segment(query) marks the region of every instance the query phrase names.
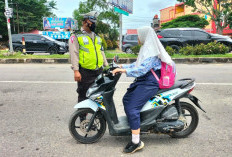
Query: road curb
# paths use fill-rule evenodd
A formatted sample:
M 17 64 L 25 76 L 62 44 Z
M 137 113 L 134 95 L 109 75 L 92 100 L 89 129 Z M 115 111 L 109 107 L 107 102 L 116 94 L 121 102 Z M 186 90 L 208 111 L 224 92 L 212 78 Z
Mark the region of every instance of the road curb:
M 190 63 L 194 64 L 195 63 L 201 64 L 202 63 L 232 63 L 232 58 L 174 58 L 173 61 L 174 59 L 175 63 L 184 63 L 188 64 Z
M 65 64 L 70 63 L 70 60 L 68 59 L 0 59 L 0 64 L 18 64 L 22 63 L 27 64 L 25 63 L 44 64 Z M 192 64 L 210 63 L 232 63 L 232 58 L 174 58 L 172 59 L 176 62 L 174 63 Z M 120 60 L 119 58 L 119 63 L 124 64 L 128 64 L 136 61 L 136 59 L 134 58 L 121 58 Z M 107 59 L 109 63 L 112 62 L 112 59 Z
M 31 63 L 38 64 L 42 63 L 43 64 L 63 64 L 61 63 L 65 64 L 70 63 L 69 60 L 70 59 L 0 59 L 0 64 L 7 64 L 22 63 Z

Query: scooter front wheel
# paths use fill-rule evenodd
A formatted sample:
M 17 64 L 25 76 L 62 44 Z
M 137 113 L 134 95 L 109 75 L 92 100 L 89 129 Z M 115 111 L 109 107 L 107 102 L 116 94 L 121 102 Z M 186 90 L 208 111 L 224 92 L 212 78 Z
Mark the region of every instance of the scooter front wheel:
M 88 128 L 91 118 L 95 112 L 93 110 L 89 109 L 80 109 L 82 110 L 78 110 L 71 115 L 69 122 L 69 130 L 74 139 L 81 143 L 85 144 L 89 144 L 97 142 L 104 134 L 106 129 L 106 122 L 103 116 L 98 114 L 94 120 L 93 125 L 92 125 L 90 130 L 88 132 Z

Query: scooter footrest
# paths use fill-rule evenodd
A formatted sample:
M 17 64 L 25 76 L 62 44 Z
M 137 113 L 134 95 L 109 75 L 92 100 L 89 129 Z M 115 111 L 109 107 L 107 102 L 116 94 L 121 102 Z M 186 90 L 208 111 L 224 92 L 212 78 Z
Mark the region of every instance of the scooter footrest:
M 119 117 L 119 123 L 114 125 L 114 128 L 118 130 L 128 130 L 129 129 L 130 131 L 130 128 L 127 117 L 125 116 L 121 116 L 123 117 Z

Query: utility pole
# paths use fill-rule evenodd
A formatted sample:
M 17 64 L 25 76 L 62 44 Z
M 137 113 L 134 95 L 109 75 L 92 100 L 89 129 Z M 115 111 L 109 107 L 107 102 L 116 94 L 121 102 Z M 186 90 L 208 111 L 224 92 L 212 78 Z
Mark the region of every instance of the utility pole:
M 16 3 L 17 9 L 17 18 L 18 30 L 18 35 L 19 33 L 19 21 L 18 8 L 18 3 Z
M 9 39 L 10 53 L 10 54 L 14 54 L 13 53 L 12 38 L 11 33 L 10 18 L 11 17 L 7 15 L 7 14 L 6 12 L 7 26 Z M 7 12 L 9 9 L 8 4 L 8 0 L 5 0 L 5 11 Z
M 120 35 L 120 40 L 119 49 L 122 50 L 122 14 L 120 13 L 119 17 L 120 29 L 119 27 Z
M 112 5 L 114 7 L 114 11 L 118 13 L 119 13 L 119 26 L 120 24 L 119 33 L 120 31 L 119 49 L 122 50 L 122 14 L 128 16 L 129 16 L 130 11 L 132 14 L 133 6 L 133 0 L 121 0 L 119 1 L 117 0 L 117 2 L 112 0 L 108 0 L 108 3 Z M 121 8 L 123 8 L 123 4 L 127 4 L 125 5 L 129 8 L 126 11 Z
M 129 13 L 116 7 L 114 7 L 115 12 L 118 12 L 119 14 L 119 30 L 120 34 L 119 39 L 120 37 L 119 43 L 120 41 L 119 45 L 119 49 L 122 50 L 122 14 L 128 16 L 129 16 Z
M 16 5 L 17 11 L 16 15 L 17 13 L 17 32 L 19 35 L 19 20 L 18 7 L 18 3 L 10 3 L 8 4 Z

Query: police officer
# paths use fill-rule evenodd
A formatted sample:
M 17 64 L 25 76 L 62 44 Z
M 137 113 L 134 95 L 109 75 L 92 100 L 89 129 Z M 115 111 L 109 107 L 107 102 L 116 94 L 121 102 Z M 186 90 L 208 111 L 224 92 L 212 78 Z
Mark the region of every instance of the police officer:
M 90 86 L 94 81 L 98 75 L 102 73 L 103 69 L 103 65 L 106 66 L 108 65 L 104 52 L 102 50 L 102 39 L 94 33 L 96 26 L 96 24 L 98 13 L 99 12 L 93 11 L 90 12 L 82 15 L 83 17 L 81 32 L 76 34 L 74 34 L 70 37 L 69 42 L 69 49 L 71 60 L 72 68 L 74 72 L 74 78 L 78 83 L 77 93 L 79 94 L 78 98 L 78 102 L 80 102 L 86 99 L 86 93 Z

